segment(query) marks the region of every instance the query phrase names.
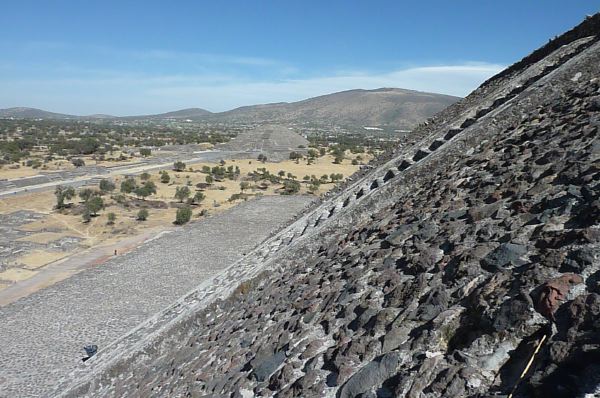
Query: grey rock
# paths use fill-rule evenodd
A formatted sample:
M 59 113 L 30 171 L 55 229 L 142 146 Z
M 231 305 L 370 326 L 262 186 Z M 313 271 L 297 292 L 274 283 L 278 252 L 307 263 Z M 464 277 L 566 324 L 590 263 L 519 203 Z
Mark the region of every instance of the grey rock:
M 504 243 L 487 255 L 482 261 L 483 264 L 493 269 L 503 268 L 511 266 L 519 266 L 527 263 L 524 257 L 528 252 L 527 246 L 511 243 Z

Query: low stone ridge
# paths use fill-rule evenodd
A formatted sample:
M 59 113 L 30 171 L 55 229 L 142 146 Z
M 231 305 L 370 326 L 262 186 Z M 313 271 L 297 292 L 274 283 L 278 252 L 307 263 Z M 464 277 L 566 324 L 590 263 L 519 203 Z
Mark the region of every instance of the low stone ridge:
M 240 134 L 229 142 L 219 145 L 218 148 L 229 151 L 244 152 L 248 152 L 254 157 L 263 154 L 270 160 L 282 160 L 289 159 L 290 152 L 306 153 L 309 143 L 307 139 L 287 127 L 278 125 L 263 125 Z
M 66 397 L 140 396 L 283 397 L 459 397 L 600 396 L 600 146 L 597 138 L 600 127 L 600 13 L 480 87 L 474 93 L 418 128 L 410 142 L 379 160 L 377 166 L 354 177 L 351 182 L 221 275 L 211 287 L 200 287 L 86 363 L 85 367 L 59 382 L 56 395 Z

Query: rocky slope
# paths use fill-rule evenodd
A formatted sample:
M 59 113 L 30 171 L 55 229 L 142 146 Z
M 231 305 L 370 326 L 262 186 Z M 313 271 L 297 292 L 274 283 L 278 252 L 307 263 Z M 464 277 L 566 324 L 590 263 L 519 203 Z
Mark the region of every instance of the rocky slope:
M 272 238 L 207 286 L 201 286 L 88 362 L 84 368 L 62 381 L 56 389 L 63 396 L 174 396 L 249 397 L 253 396 L 346 397 L 530 396 L 549 397 L 600 396 L 600 141 L 600 15 L 595 16 L 528 56 L 416 130 L 413 140 L 361 177 Z

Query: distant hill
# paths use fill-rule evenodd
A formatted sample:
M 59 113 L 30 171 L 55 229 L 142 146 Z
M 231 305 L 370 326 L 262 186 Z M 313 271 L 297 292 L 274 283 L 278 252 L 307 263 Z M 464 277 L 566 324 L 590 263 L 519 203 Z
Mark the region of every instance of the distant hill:
M 7 118 L 14 117 L 12 118 L 33 119 L 75 119 L 79 116 L 56 113 L 45 111 L 40 109 L 23 107 L 12 107 L 14 108 L 0 109 L 0 117 Z
M 297 122 L 301 123 L 312 122 L 319 124 L 328 124 L 362 126 L 393 126 L 397 128 L 411 128 L 460 99 L 459 97 L 393 88 L 382 88 L 373 90 L 365 90 L 359 89 L 340 92 L 291 103 L 281 103 L 247 106 L 218 114 L 219 119 L 228 121 L 249 122 L 267 121 L 281 123 Z
M 278 103 L 246 106 L 215 114 L 201 108 L 191 108 L 161 114 L 118 117 L 107 115 L 78 116 L 59 114 L 31 108 L 12 108 L 0 110 L 0 117 L 59 119 L 100 119 L 143 120 L 162 120 L 166 119 L 227 122 L 288 124 L 293 123 L 309 123 L 317 125 L 366 126 L 389 126 L 401 129 L 411 128 L 460 99 L 459 97 L 394 88 L 382 88 L 373 90 L 357 89 L 330 94 L 290 103 Z

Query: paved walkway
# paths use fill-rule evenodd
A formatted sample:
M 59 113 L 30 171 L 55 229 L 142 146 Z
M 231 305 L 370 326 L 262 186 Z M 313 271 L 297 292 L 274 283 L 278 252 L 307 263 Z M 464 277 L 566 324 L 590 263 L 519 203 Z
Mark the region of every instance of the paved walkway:
M 123 239 L 113 244 L 106 244 L 94 247 L 58 260 L 41 268 L 38 273 L 31 277 L 21 281 L 16 282 L 4 289 L 0 290 L 0 307 L 7 305 L 42 289 L 52 285 L 73 275 L 83 270 L 97 266 L 113 258 L 115 249 L 119 255 L 123 255 L 139 246 L 146 241 L 173 231 L 173 229 L 169 228 L 162 230 L 156 228 L 144 232 L 144 233 Z
M 177 230 L 150 241 L 127 254 L 113 258 L 98 266 L 82 272 L 10 304 L 0 308 L 0 397 L 19 397 L 42 396 L 49 391 L 58 378 L 73 370 L 84 355 L 82 347 L 87 344 L 96 344 L 101 348 L 128 331 L 193 288 L 203 280 L 214 275 L 238 259 L 283 225 L 308 204 L 310 197 L 295 196 L 288 197 L 278 196 L 247 202 L 218 215 Z

